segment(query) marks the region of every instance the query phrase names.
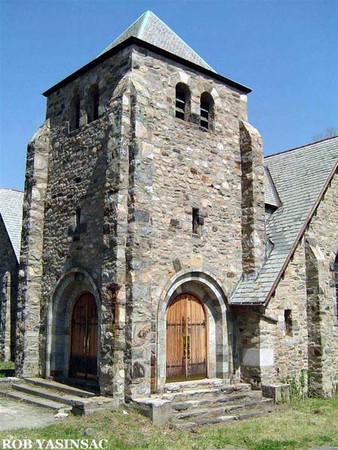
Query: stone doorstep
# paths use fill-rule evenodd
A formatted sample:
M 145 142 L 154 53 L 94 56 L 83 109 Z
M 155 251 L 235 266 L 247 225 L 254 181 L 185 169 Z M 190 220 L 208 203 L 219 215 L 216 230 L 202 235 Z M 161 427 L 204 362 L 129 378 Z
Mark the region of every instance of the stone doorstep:
M 176 412 L 172 417 L 177 420 L 182 420 L 194 418 L 213 417 L 217 416 L 218 417 L 222 416 L 227 413 L 232 413 L 235 411 L 251 410 L 253 409 L 258 410 L 267 406 L 265 405 L 271 404 L 273 400 L 266 399 L 259 401 L 253 401 L 251 402 L 223 407 L 215 407 L 200 409 L 195 409 L 190 411 L 184 412 Z
M 172 403 L 172 409 L 177 412 L 197 409 L 201 407 L 217 407 L 230 408 L 234 405 L 237 406 L 250 403 L 256 403 L 262 401 L 262 397 L 260 392 L 256 391 L 251 393 L 239 394 L 231 396 L 213 398 L 209 399 L 189 400 L 184 402 Z M 271 399 L 267 399 L 268 403 L 272 401 Z
M 176 427 L 182 428 L 187 428 L 208 423 L 212 423 L 225 422 L 231 420 L 238 420 L 243 418 L 262 415 L 271 411 L 266 408 L 274 403 L 271 398 L 263 398 L 261 392 L 251 390 L 249 384 L 225 385 L 221 379 L 216 388 L 212 382 L 207 390 L 207 383 L 195 383 L 193 387 L 190 382 L 188 389 L 180 392 L 176 390 L 176 385 L 171 392 L 167 392 L 161 395 L 155 395 L 145 398 L 133 399 L 131 406 L 135 407 L 140 413 L 148 417 L 158 426 L 164 426 L 170 422 Z M 196 389 L 196 387 L 203 387 L 203 389 Z M 227 412 L 232 414 L 226 415 Z M 237 414 L 233 414 L 236 410 Z
M 195 421 L 182 420 L 174 421 L 173 424 L 174 427 L 180 429 L 186 429 L 193 428 L 197 426 L 209 425 L 210 424 L 224 423 L 236 420 L 243 420 L 249 418 L 265 416 L 272 411 L 270 409 L 263 408 L 259 409 L 256 409 L 239 413 L 235 415 L 226 415 L 208 416 L 200 418 L 191 418 Z
M 200 380 L 185 381 L 174 383 L 166 383 L 164 387 L 164 393 L 170 393 L 184 390 L 185 391 L 191 390 L 202 389 L 205 387 L 209 388 L 213 387 L 217 387 L 226 386 L 230 388 L 231 384 L 230 380 L 218 379 L 209 379 L 208 378 Z
M 199 399 L 214 398 L 220 396 L 230 396 L 237 393 L 244 393 L 251 394 L 252 392 L 251 388 L 249 384 L 244 384 L 240 385 L 236 385 L 230 386 L 221 385 L 218 387 L 213 387 L 209 388 L 205 387 L 202 389 L 191 389 L 166 393 L 162 394 L 161 397 L 172 401 L 186 401 L 190 399 Z

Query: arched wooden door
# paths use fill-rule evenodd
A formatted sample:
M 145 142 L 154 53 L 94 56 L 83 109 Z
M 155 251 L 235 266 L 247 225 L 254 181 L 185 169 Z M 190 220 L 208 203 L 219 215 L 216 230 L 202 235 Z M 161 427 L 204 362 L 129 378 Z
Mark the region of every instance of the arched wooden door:
M 190 294 L 182 294 L 177 297 L 167 309 L 166 322 L 166 377 L 167 381 L 176 381 L 203 378 L 207 377 L 207 333 L 206 316 L 204 308 L 201 302 L 194 296 Z
M 96 302 L 94 296 L 89 293 L 83 293 L 75 302 L 72 314 L 71 333 L 70 369 L 68 374 L 72 377 L 88 379 L 97 379 L 97 363 L 98 341 L 97 332 L 98 334 L 98 318 Z

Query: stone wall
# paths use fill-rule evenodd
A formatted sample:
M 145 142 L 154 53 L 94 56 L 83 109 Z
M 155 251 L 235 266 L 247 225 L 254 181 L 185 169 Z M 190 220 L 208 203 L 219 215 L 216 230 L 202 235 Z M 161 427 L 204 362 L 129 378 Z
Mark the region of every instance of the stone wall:
M 276 323 L 265 321 L 261 322 L 262 347 L 269 348 L 273 353 L 273 359 L 271 364 L 263 369 L 262 378 L 264 382 L 277 381 L 289 376 L 299 381 L 301 370 L 308 371 L 307 353 L 308 355 L 307 334 L 306 281 L 305 261 L 304 240 L 302 240 L 295 252 L 276 290 L 275 295 L 271 300 L 266 310 L 266 315 L 275 319 Z M 292 319 L 292 329 L 287 331 L 285 320 L 285 310 L 291 311 Z
M 48 99 L 47 115 L 51 122 L 51 147 L 46 204 L 43 257 L 45 265 L 42 293 L 41 359 L 50 357 L 51 346 L 46 341 L 47 333 L 44 328 L 47 323 L 51 324 L 49 341 L 58 338 L 54 335 L 61 326 L 53 313 L 54 292 L 64 289 L 60 280 L 75 269 L 81 268 L 91 278 L 98 292 L 95 296 L 99 304 L 100 330 L 99 360 L 100 364 L 101 390 L 103 394 L 121 396 L 124 390 L 124 338 L 125 316 L 123 312 L 125 303 L 125 251 L 127 227 L 127 213 L 129 158 L 129 137 L 130 119 L 128 85 L 129 55 L 126 51 L 97 67 L 53 94 Z M 100 95 L 99 118 L 88 123 L 87 108 L 88 95 L 93 84 L 98 86 Z M 80 97 L 80 128 L 70 131 L 71 103 L 75 92 Z M 69 343 L 70 315 L 61 331 L 66 335 Z M 53 369 L 57 372 L 66 370 L 56 362 Z M 87 285 L 91 293 L 96 289 Z M 73 290 L 79 289 L 74 285 Z
M 0 270 L 0 359 L 13 359 L 15 351 L 16 306 L 18 291 L 18 263 L 4 223 L 0 215 L 0 259 L 1 263 Z
M 42 373 L 39 358 L 39 339 L 41 330 L 40 316 L 43 268 L 43 233 L 45 213 L 45 199 L 48 170 L 48 163 L 50 147 L 49 134 L 49 124 L 47 120 L 44 125 L 39 128 L 28 145 L 26 167 L 25 192 L 23 210 L 23 221 L 19 283 L 18 314 L 18 324 L 16 348 L 16 373 L 29 376 L 35 376 Z
M 265 348 L 270 348 L 273 353 L 273 364 L 262 368 L 262 378 L 264 382 L 277 381 L 289 377 L 297 382 L 300 388 L 311 394 L 332 395 L 334 382 L 337 376 L 338 370 L 337 362 L 338 350 L 334 343 L 337 342 L 338 330 L 335 314 L 335 294 L 334 273 L 332 269 L 338 247 L 337 234 L 338 213 L 337 204 L 337 175 L 331 183 L 308 227 L 305 237 L 301 240 L 269 305 L 266 309 L 265 314 L 275 319 L 277 323 L 262 320 L 260 328 L 260 347 Z M 287 329 L 285 310 L 291 311 L 291 329 Z
M 308 286 L 308 305 L 314 318 L 315 327 L 310 334 L 312 338 L 309 342 L 309 359 L 311 366 L 313 389 L 325 396 L 332 395 L 334 382 L 338 380 L 338 329 L 336 305 L 336 296 L 334 263 L 338 250 L 338 235 L 337 231 L 338 217 L 338 177 L 336 173 L 330 184 L 307 230 L 308 247 L 311 247 L 311 252 L 316 262 L 314 267 L 308 266 L 308 277 L 312 282 L 312 286 Z M 317 274 L 317 282 L 314 286 L 314 269 Z M 320 342 L 320 348 L 317 347 Z
M 156 346 L 158 329 L 156 312 L 160 306 L 160 300 L 175 274 L 186 271 L 207 273 L 220 283 L 226 295 L 233 289 L 242 272 L 241 184 L 242 180 L 239 130 L 240 120 L 247 120 L 243 110 L 243 99 L 240 92 L 208 77 L 139 49 L 134 49 L 132 80 L 135 91 L 133 102 L 135 130 L 133 134 L 130 182 L 132 198 L 129 208 L 130 243 L 128 247 L 129 303 L 128 316 L 131 336 L 143 336 L 132 343 L 130 367 L 138 368 L 131 376 L 131 397 L 137 393 L 146 394 L 149 387 L 150 361 L 156 359 L 158 353 L 165 350 Z M 191 114 L 187 122 L 175 117 L 175 88 L 178 83 L 185 83 L 191 94 Z M 215 105 L 213 126 L 208 131 L 199 126 L 199 114 L 200 96 L 205 91 L 212 95 Z M 198 233 L 192 233 L 193 209 L 198 209 L 203 221 Z M 225 325 L 224 333 L 228 333 Z
M 68 353 L 70 332 L 71 308 L 75 293 L 85 289 L 94 295 L 99 309 L 100 329 L 99 360 L 101 393 L 122 399 L 148 394 L 159 378 L 157 357 L 165 351 L 162 340 L 158 338 L 160 311 L 164 301 L 169 302 L 178 289 L 190 289 L 200 295 L 210 310 L 210 324 L 214 324 L 212 371 L 225 377 L 232 369 L 232 324 L 225 297 L 232 291 L 242 272 L 242 178 L 243 160 L 240 149 L 240 121 L 246 121 L 246 96 L 237 90 L 198 72 L 135 46 L 122 51 L 50 94 L 47 106 L 47 125 L 29 147 L 27 170 L 22 271 L 21 349 L 25 351 L 25 362 L 18 358 L 18 366 L 24 374 L 67 373 L 67 358 L 61 358 L 62 348 Z M 191 114 L 187 122 L 175 117 L 175 86 L 180 82 L 188 86 L 191 94 Z M 259 198 L 262 166 L 260 142 L 257 134 L 253 147 L 257 154 L 253 167 L 257 174 L 252 178 L 255 195 L 252 214 L 263 208 Z M 208 130 L 199 126 L 200 96 L 207 91 L 214 100 L 213 122 Z M 97 86 L 100 94 L 99 118 L 90 122 L 88 100 L 93 86 Z M 74 124 L 74 99 L 80 100 L 78 128 Z M 199 210 L 199 232 L 193 232 L 193 210 Z M 173 284 L 180 276 L 183 282 L 173 290 Z M 259 240 L 261 244 L 263 233 L 259 224 Z
M 240 122 L 240 140 L 241 156 L 242 178 L 242 223 L 243 273 L 246 278 L 256 276 L 264 261 L 265 253 L 265 243 L 266 239 L 265 232 L 264 183 L 264 170 L 262 148 L 262 140 L 260 134 L 249 124 L 245 122 Z

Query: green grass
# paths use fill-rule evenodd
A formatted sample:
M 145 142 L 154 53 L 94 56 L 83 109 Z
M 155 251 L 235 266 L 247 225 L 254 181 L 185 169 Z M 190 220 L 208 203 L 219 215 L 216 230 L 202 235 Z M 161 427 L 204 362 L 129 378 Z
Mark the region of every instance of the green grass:
M 107 450 L 164 450 L 171 449 L 180 450 L 199 449 L 212 450 L 218 449 L 229 450 L 285 450 L 307 449 L 312 447 L 325 445 L 338 446 L 338 398 L 332 399 L 308 399 L 282 405 L 274 412 L 263 418 L 251 419 L 221 425 L 211 425 L 189 430 L 178 430 L 168 427 L 160 429 L 154 426 L 145 418 L 130 410 L 125 415 L 122 410 L 114 412 L 101 412 L 79 417 L 70 417 L 63 421 L 51 426 L 34 430 L 19 430 L 4 432 L 0 432 L 0 446 L 3 439 L 11 437 L 18 439 L 44 439 L 48 440 L 65 439 L 108 439 Z
M 0 370 L 12 370 L 16 367 L 15 366 L 14 362 L 10 361 L 7 360 L 7 361 L 0 360 Z

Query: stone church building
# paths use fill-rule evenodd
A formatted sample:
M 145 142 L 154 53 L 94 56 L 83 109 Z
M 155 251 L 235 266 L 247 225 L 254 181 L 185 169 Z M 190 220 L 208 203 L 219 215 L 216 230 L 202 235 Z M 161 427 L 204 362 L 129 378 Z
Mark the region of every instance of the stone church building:
M 261 135 L 247 120 L 247 99 L 250 89 L 217 73 L 157 17 L 148 10 L 96 58 L 46 91 L 47 105 L 46 121 L 37 131 L 28 146 L 19 286 L 17 353 L 17 373 L 21 375 L 89 380 L 98 385 L 101 393 L 121 401 L 163 391 L 165 384 L 179 380 L 222 379 L 229 383 L 244 381 L 256 385 L 278 382 L 288 377 L 298 380 L 306 374 L 308 390 L 327 396 L 333 394 L 338 376 L 337 276 L 338 270 L 338 179 L 337 174 L 338 138 L 333 138 L 263 158 Z
M 22 214 L 23 192 L 11 189 L 0 188 L 0 360 L 14 360 L 15 356 L 15 346 L 17 321 L 18 281 L 18 272 L 20 256 Z

